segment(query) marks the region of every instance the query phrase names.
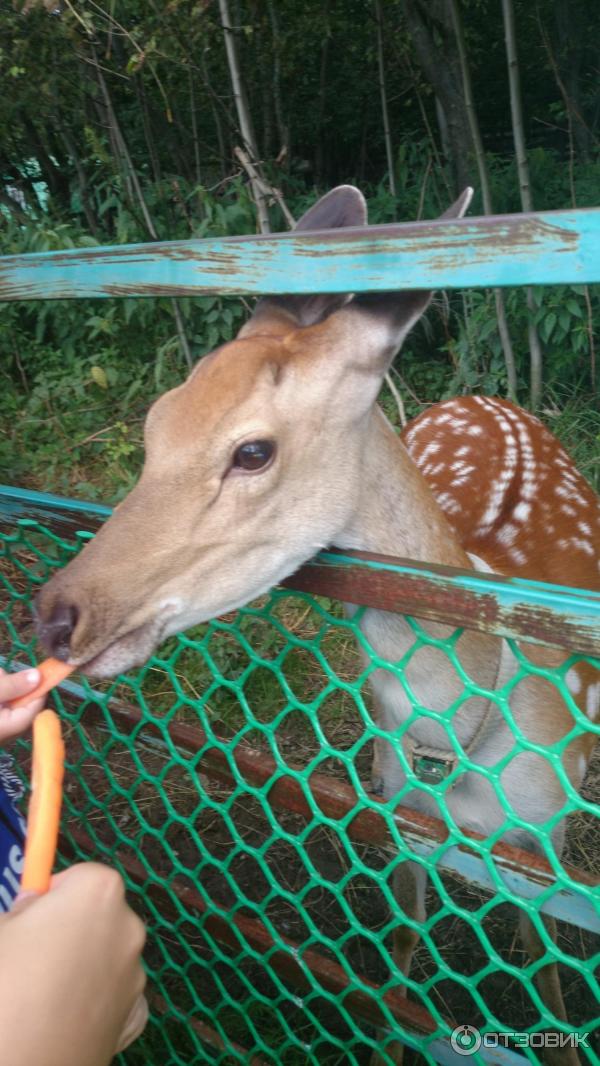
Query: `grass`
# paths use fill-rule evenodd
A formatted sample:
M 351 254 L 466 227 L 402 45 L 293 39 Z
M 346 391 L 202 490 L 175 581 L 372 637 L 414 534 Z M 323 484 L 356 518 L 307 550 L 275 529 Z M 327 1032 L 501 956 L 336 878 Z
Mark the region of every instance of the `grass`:
M 596 491 L 600 494 L 600 403 L 591 398 L 575 397 L 561 390 L 555 390 L 543 409 L 542 415 L 547 426 L 561 441 L 574 460 L 576 466 Z

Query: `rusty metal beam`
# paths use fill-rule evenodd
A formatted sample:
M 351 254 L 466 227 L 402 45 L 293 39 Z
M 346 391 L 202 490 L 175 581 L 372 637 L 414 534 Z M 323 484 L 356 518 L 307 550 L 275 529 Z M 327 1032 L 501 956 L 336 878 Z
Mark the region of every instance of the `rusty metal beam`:
M 596 592 L 466 570 L 365 552 L 328 550 L 282 582 L 285 587 L 384 610 L 533 643 L 560 648 L 586 655 L 600 656 L 600 594 Z

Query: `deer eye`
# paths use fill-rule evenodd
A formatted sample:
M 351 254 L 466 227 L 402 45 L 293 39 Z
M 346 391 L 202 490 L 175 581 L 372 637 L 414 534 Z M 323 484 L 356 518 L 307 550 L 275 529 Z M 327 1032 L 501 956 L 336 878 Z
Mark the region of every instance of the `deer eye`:
M 232 467 L 252 472 L 264 469 L 271 461 L 275 453 L 275 442 L 270 440 L 259 440 L 245 443 L 239 446 L 234 453 Z

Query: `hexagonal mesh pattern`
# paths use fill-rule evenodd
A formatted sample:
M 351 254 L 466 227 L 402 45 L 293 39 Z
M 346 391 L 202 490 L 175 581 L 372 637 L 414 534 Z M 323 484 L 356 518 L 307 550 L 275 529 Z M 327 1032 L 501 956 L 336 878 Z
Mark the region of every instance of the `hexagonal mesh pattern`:
M 460 661 L 460 630 L 442 640 L 416 619 L 408 619 L 415 642 L 399 664 L 378 659 L 360 628 L 361 610 L 349 621 L 337 603 L 276 589 L 264 601 L 166 642 L 140 672 L 95 689 L 67 684 L 54 699 L 64 715 L 68 765 L 61 862 L 93 856 L 122 870 L 132 898 L 149 925 L 147 958 L 153 1013 L 146 1035 L 121 1058 L 128 1064 L 171 1066 L 193 1063 L 367 1064 L 374 1049 L 391 1064 L 395 1038 L 410 1046 L 404 1062 L 453 1061 L 446 1041 L 455 1024 L 469 1023 L 487 1031 L 590 1033 L 578 1052 L 583 1062 L 599 1062 L 594 1047 L 598 994 L 593 955 L 597 945 L 590 933 L 561 921 L 556 944 L 547 931 L 541 909 L 560 914 L 559 901 L 566 895 L 593 911 L 598 841 L 594 785 L 600 776 L 594 760 L 581 794 L 574 790 L 563 769 L 564 750 L 580 733 L 600 731 L 574 704 L 564 677 L 577 655 L 555 669 L 533 664 L 519 645 L 512 646 L 519 668 L 504 686 L 488 695 L 511 726 L 515 745 L 494 767 L 477 766 L 461 749 L 452 720 L 464 702 L 480 691 Z M 425 714 L 442 723 L 459 765 L 437 786 L 415 776 L 399 739 L 413 718 L 393 738 L 408 781 L 397 797 L 385 803 L 370 792 L 369 777 L 374 737 L 388 738 L 372 719 L 369 676 L 379 668 L 398 676 L 414 705 L 414 717 Z M 10 667 L 36 658 L 29 601 L 37 586 L 76 552 L 85 533 L 66 541 L 33 521 L 22 521 L 0 538 L 3 561 L 2 648 Z M 505 766 L 526 750 L 550 762 L 564 792 L 564 803 L 550 821 L 528 828 L 549 865 L 546 880 L 528 896 L 499 842 L 524 821 L 502 790 Z M 535 743 L 517 724 L 510 703 L 517 686 L 528 677 L 559 688 L 572 713 L 572 730 L 547 748 Z M 408 979 L 396 968 L 391 955 L 392 930 L 401 922 L 417 927 L 392 892 L 393 870 L 408 857 L 427 869 L 427 915 Z M 498 801 L 500 825 L 486 840 L 457 826 L 446 803 L 447 789 L 466 768 L 484 776 Z M 453 664 L 458 694 L 444 713 L 419 705 L 410 685 L 410 663 L 424 647 L 433 647 Z M 538 969 L 558 959 L 569 1024 L 551 1016 L 533 982 Z M 515 935 L 518 910 L 531 916 L 543 942 L 543 956 L 530 961 Z M 414 818 L 402 805 L 416 789 L 435 795 L 440 821 Z M 567 845 L 561 859 L 552 845 L 552 829 L 567 818 Z M 534 1047 L 523 1052 L 532 1062 L 542 1061 Z M 469 1061 L 488 1061 L 482 1050 Z

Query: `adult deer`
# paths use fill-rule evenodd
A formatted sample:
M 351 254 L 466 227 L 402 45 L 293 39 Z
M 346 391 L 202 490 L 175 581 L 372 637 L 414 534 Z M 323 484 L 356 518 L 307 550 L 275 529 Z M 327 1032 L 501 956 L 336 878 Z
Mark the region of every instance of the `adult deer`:
M 50 653 L 78 664 L 94 676 L 111 676 L 144 661 L 163 637 L 238 607 L 262 594 L 327 545 L 378 552 L 464 568 L 479 568 L 598 589 L 599 510 L 593 493 L 556 440 L 531 415 L 502 400 L 466 397 L 432 407 L 398 438 L 375 403 L 383 377 L 407 333 L 427 307 L 431 293 L 418 291 L 359 296 L 320 295 L 264 298 L 237 338 L 203 359 L 185 383 L 157 400 L 146 421 L 146 462 L 139 482 L 85 550 L 42 589 L 38 603 L 40 637 Z M 534 752 L 524 750 L 507 763 L 500 780 L 513 811 L 530 823 L 544 822 L 564 805 L 564 791 L 550 763 Z M 541 677 L 529 676 L 513 689 L 511 709 L 524 735 L 542 745 L 553 744 L 572 729 L 572 718 L 557 688 Z M 452 718 L 455 734 L 472 761 L 490 768 L 514 748 L 514 737 L 495 703 L 482 696 L 469 698 Z M 406 676 L 419 703 L 443 714 L 464 688 L 447 656 L 428 645 L 411 657 Z M 505 821 L 500 801 L 484 776 L 467 771 L 445 798 L 454 822 L 488 835 Z M 505 641 L 476 632 L 464 632 L 456 647 L 466 672 L 485 691 L 504 683 L 517 668 Z M 298 223 L 301 230 L 365 225 L 365 201 L 356 189 L 343 185 L 319 201 Z M 368 609 L 360 623 L 379 657 L 398 661 L 415 638 L 402 617 Z M 388 732 L 396 731 L 413 711 L 394 674 L 380 669 L 371 679 L 378 722 Z M 401 747 L 410 765 L 424 748 L 447 756 L 451 747 L 443 722 L 422 716 L 405 735 Z M 424 919 L 425 875 L 420 865 L 402 861 L 396 870 L 395 891 L 405 913 L 417 923 Z M 385 797 L 394 796 L 407 780 L 398 740 L 379 744 L 379 770 Z M 568 673 L 568 683 L 583 712 L 597 716 L 600 685 L 590 665 L 576 665 Z M 573 787 L 580 788 L 593 738 L 578 736 L 564 750 L 563 765 Z M 558 1019 L 566 1017 L 555 966 L 545 966 L 538 973 L 543 996 Z M 394 945 L 395 964 L 406 975 L 418 936 L 412 925 L 398 925 Z M 538 959 L 545 951 L 541 936 L 526 918 L 521 927 L 529 954 Z M 437 813 L 435 799 L 416 786 L 407 802 L 426 813 Z M 443 217 L 461 218 L 471 198 L 468 189 Z M 513 830 L 505 839 L 536 846 L 522 830 Z M 574 1052 L 561 1050 L 557 1063 L 576 1063 Z M 543 661 L 562 661 L 564 654 L 541 651 Z M 563 829 L 557 826 L 553 844 L 560 853 Z

